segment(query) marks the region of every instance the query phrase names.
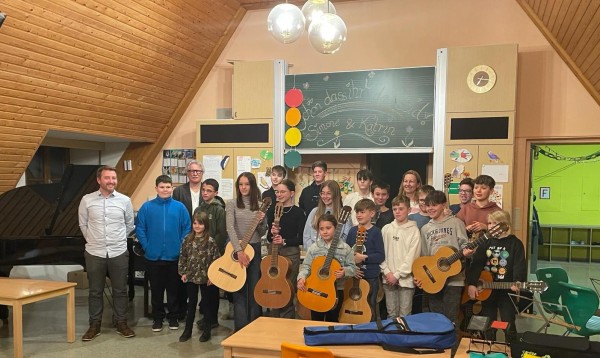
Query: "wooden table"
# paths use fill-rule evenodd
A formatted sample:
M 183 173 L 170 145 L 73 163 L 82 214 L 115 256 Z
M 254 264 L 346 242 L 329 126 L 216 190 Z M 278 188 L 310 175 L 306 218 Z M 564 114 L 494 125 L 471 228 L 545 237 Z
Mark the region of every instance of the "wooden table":
M 0 304 L 9 305 L 13 307 L 13 328 L 14 356 L 19 358 L 23 356 L 23 336 L 22 307 L 23 305 L 48 299 L 63 295 L 67 295 L 67 342 L 71 343 L 75 341 L 75 293 L 74 289 L 76 283 L 67 282 L 21 279 L 0 278 Z
M 273 357 L 281 357 L 280 347 L 282 342 L 287 342 L 304 345 L 303 328 L 307 326 L 328 326 L 336 323 L 285 319 L 265 317 L 260 317 L 238 332 L 222 341 L 225 358 L 238 357 L 252 358 Z M 379 346 L 371 345 L 348 345 L 346 346 L 320 346 L 331 350 L 336 358 L 363 358 L 420 357 L 424 355 L 416 355 L 386 351 Z M 467 351 L 469 343 L 469 339 L 463 339 L 455 357 L 460 358 L 468 357 Z M 445 352 L 438 354 L 427 354 L 426 357 L 450 357 L 450 351 L 448 348 Z

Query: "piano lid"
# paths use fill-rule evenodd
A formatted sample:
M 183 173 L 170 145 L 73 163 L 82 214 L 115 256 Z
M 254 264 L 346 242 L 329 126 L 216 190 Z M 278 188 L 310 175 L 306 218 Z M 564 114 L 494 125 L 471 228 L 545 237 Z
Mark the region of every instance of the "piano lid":
M 38 238 L 46 236 L 53 236 L 82 237 L 78 222 L 78 207 L 83 195 L 97 190 L 96 171 L 99 165 L 76 165 L 70 164 L 65 170 L 60 183 L 31 185 L 13 189 L 0 195 L 0 239 Z

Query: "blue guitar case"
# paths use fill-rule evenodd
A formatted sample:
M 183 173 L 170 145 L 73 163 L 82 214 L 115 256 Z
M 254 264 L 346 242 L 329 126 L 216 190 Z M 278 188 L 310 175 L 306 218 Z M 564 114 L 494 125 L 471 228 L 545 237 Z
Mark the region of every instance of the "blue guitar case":
M 457 337 L 454 324 L 442 314 L 426 312 L 381 321 L 352 325 L 312 326 L 304 328 L 304 334 L 305 344 L 309 346 L 326 345 L 379 345 L 388 350 L 418 354 L 423 353 L 439 353 L 445 349 L 454 347 L 457 341 Z M 429 351 L 420 351 L 416 349 L 425 349 Z

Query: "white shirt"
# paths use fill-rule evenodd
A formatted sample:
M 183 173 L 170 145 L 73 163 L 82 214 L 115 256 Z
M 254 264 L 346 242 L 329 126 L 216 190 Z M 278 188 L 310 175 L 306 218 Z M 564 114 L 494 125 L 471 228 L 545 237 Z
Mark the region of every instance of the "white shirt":
M 367 193 L 369 194 L 366 196 L 362 196 L 359 191 L 349 194 L 344 200 L 343 205 L 346 206 L 346 205 L 351 207 L 352 209 L 351 214 L 351 218 L 353 226 L 354 226 L 358 225 L 358 221 L 356 217 L 355 205 L 359 201 L 363 199 L 370 199 L 371 201 L 375 201 L 374 200 L 371 193 Z
M 199 189 L 196 193 L 195 191 L 191 189 L 191 185 L 190 188 L 190 192 L 192 204 L 192 208 L 191 212 L 194 213 L 194 212 L 199 205 L 200 201 L 200 191 Z
M 127 249 L 127 235 L 135 229 L 134 222 L 134 216 L 132 204 L 129 197 L 115 191 L 105 198 L 100 191 L 87 194 L 83 197 L 80 203 L 78 212 L 80 228 L 86 241 L 85 249 L 90 255 L 106 258 L 110 258 L 118 256 L 124 253 Z

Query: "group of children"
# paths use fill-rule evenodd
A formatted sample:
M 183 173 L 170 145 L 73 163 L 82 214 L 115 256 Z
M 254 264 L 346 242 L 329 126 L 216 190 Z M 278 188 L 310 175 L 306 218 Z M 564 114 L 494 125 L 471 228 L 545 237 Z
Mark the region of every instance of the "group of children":
M 489 199 L 496 183 L 492 177 L 485 175 L 472 179 L 468 178 L 461 181 L 459 193 L 460 203 L 449 207 L 446 194 L 428 185 L 423 185 L 418 172 L 408 171 L 403 177 L 399 195 L 392 199 L 391 211 L 385 204 L 389 197 L 389 185 L 374 181 L 368 169 L 357 172 L 357 191 L 347 196 L 343 204 L 353 207 L 352 222 L 338 223 L 336 219 L 342 204 L 337 182 L 324 180 L 321 185 L 320 200 L 309 214 L 304 233 L 304 243 L 307 253 L 297 280 L 297 289 L 306 290 L 305 280 L 311 273 L 311 264 L 314 258 L 326 254 L 334 232 L 337 225 L 344 225 L 335 257 L 343 267 L 336 273 L 337 305 L 324 314 L 316 312 L 311 313 L 311 319 L 336 321 L 343 298 L 343 279 L 352 277 L 363 278 L 369 283 L 370 289 L 367 299 L 372 311 L 372 321 L 377 318 L 378 307 L 376 298 L 379 286 L 383 287 L 387 317 L 394 317 L 422 311 L 438 312 L 443 314 L 453 321 L 458 320 L 461 297 L 466 284 L 470 299 L 476 299 L 478 294 L 477 285 L 480 273 L 484 270 L 492 273 L 495 281 L 513 282 L 526 280 L 526 267 L 523 243 L 508 231 L 484 242 L 479 249 L 467 248 L 471 236 L 478 235 L 501 222 L 510 228 L 510 215 Z M 412 264 L 418 256 L 433 256 L 441 246 L 449 246 L 462 251 L 463 256 L 470 259 L 464 263 L 464 269 L 457 275 L 449 278 L 441 291 L 435 294 L 423 293 L 420 289 L 421 283 L 412 277 Z M 495 321 L 499 310 L 501 319 L 509 323 L 507 334 L 509 338 L 515 334 L 515 310 L 508 293 L 518 290 L 513 286 L 511 290 L 494 290 L 491 297 L 483 303 L 482 313 Z M 354 252 L 352 248 L 356 241 L 357 230 L 361 225 L 367 232 L 363 253 Z
M 261 197 L 255 176 L 248 172 L 240 174 L 235 183 L 236 198 L 227 202 L 225 206 L 213 204 L 218 191 L 218 182 L 209 178 L 202 183 L 202 203 L 193 214 L 192 231 L 179 230 L 182 237 L 175 273 L 186 283 L 188 296 L 186 327 L 179 341 L 187 341 L 191 335 L 199 288 L 202 296 L 201 309 L 204 314 L 202 342 L 209 339 L 211 325 L 215 323 L 220 291 L 208 280 L 207 271 L 210 264 L 222 254 L 225 238 L 229 238 L 237 259 L 247 270 L 247 279 L 242 289 L 233 293 L 234 325 L 236 332 L 262 314 L 263 310 L 254 300 L 253 289 L 260 277 L 260 255 L 249 258 L 239 245 L 239 240 L 249 231 L 253 231 L 249 244 L 260 254 L 261 237 L 266 233 L 270 244 L 282 245 L 278 253 L 291 259 L 291 277 L 297 290 L 306 290 L 306 278 L 311 275 L 311 264 L 315 257 L 327 255 L 337 227 L 343 224 L 334 256 L 343 267 L 334 273 L 336 278 L 337 305 L 326 313 L 311 311 L 312 320 L 337 321 L 343 298 L 343 285 L 346 278 L 354 277 L 366 279 L 370 287 L 367 299 L 374 321 L 380 315 L 377 295 L 381 285 L 385 296 L 385 311 L 380 316 L 395 317 L 425 310 L 442 313 L 453 321 L 457 320 L 461 295 L 466 281 L 469 294 L 474 300 L 478 294 L 476 285 L 481 270 L 489 270 L 497 281 L 521 281 L 526 279 L 524 251 L 522 241 L 508 233 L 487 242 L 474 252 L 466 248 L 470 234 L 477 234 L 498 223 L 510 224 L 510 216 L 489 199 L 495 184 L 493 178 L 483 175 L 460 183 L 460 205 L 448 208 L 446 194 L 428 185 L 422 185 L 418 172 L 410 171 L 403 176 L 399 195 L 391 200 L 391 209 L 386 206 L 390 190 L 389 185 L 375 181 L 369 170 L 362 170 L 357 173 L 357 190 L 343 201 L 338 182 L 326 179 L 327 165 L 322 161 L 312 165 L 314 182 L 302 191 L 299 207 L 295 205 L 295 183 L 286 178 L 286 168 L 276 165 L 271 170 L 272 187 L 261 195 L 281 203 L 283 210 L 278 225 L 274 225 L 274 210 L 262 213 L 258 210 Z M 417 300 L 420 282 L 412 277 L 412 264 L 417 257 L 434 255 L 440 246 L 451 246 L 474 258 L 465 271 L 449 279 L 442 291 L 436 294 L 426 294 L 426 305 Z M 498 289 L 483 305 L 485 314 L 495 319 L 499 307 L 502 320 L 508 321 L 514 333 L 514 310 L 509 307 L 508 292 Z M 295 318 L 294 294 L 286 307 L 271 311 L 271 316 Z M 366 234 L 363 252 L 355 252 L 352 248 L 356 241 L 359 227 L 364 227 Z M 161 188 L 162 175 L 157 181 L 157 207 L 167 201 L 168 192 Z M 344 204 L 352 207 L 353 215 L 345 222 L 337 222 Z M 138 229 L 138 236 L 147 254 L 154 252 L 142 229 Z M 154 266 L 163 268 L 173 264 L 158 253 Z M 165 313 L 155 309 L 155 330 L 160 330 Z M 147 228 L 145 214 L 145 204 L 140 210 L 142 226 Z M 155 287 L 162 288 L 169 282 L 155 284 L 152 279 L 154 308 Z M 306 251 L 306 256 L 300 264 L 300 244 Z M 156 301 L 161 303 L 164 290 L 156 293 Z M 155 217 L 151 225 L 158 226 L 161 221 Z M 257 216 L 260 220 L 256 227 L 251 226 Z M 170 327 L 176 322 L 169 316 Z

